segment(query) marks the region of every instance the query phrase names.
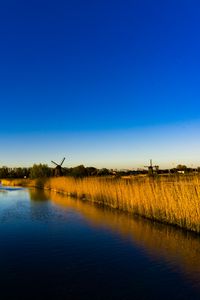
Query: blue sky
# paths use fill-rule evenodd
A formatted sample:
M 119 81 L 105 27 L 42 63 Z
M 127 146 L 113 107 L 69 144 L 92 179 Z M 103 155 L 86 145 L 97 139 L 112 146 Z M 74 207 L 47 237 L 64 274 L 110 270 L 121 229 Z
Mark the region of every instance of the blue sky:
M 0 165 L 30 165 L 34 162 L 48 162 L 52 159 L 60 159 L 64 156 L 70 156 L 69 166 L 79 164 L 114 167 L 141 167 L 151 156 L 162 166 L 170 166 L 181 161 L 187 164 L 200 164 L 197 153 L 200 152 L 200 145 L 198 139 L 200 101 L 200 45 L 199 37 L 200 27 L 200 3 L 196 1 L 146 1 L 142 0 L 132 1 L 86 1 L 19 1 L 9 0 L 0 3 L 0 108 L 1 112 L 0 123 L 1 146 L 0 151 Z

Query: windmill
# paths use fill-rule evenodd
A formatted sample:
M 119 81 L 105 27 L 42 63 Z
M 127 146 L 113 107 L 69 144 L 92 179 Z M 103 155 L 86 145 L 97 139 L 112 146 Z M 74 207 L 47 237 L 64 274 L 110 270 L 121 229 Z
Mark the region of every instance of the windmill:
M 151 176 L 155 173 L 153 172 L 157 173 L 159 169 L 159 166 L 157 165 L 153 166 L 152 161 L 152 159 L 150 159 L 150 165 L 149 166 L 145 166 L 143 167 L 148 168 L 148 174 Z M 155 172 L 154 170 L 155 167 Z
M 54 170 L 54 176 L 57 176 L 58 177 L 63 175 L 63 170 L 61 169 L 65 169 L 64 170 L 66 169 L 62 167 L 63 163 L 65 159 L 65 157 L 64 157 L 61 162 L 60 164 L 55 163 L 57 162 L 51 161 L 54 165 L 56 165 L 55 169 Z

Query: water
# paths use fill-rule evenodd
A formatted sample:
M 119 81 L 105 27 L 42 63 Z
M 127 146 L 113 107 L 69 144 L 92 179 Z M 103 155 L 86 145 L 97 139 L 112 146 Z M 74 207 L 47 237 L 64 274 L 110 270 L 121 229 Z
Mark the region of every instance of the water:
M 40 190 L 15 189 L 11 188 L 5 189 L 0 188 L 0 285 L 1 299 L 28 299 L 32 296 L 36 299 L 169 299 L 200 299 L 200 237 L 169 226 L 159 224 L 137 218 L 108 209 L 104 209 L 91 204 L 52 193 L 45 193 Z

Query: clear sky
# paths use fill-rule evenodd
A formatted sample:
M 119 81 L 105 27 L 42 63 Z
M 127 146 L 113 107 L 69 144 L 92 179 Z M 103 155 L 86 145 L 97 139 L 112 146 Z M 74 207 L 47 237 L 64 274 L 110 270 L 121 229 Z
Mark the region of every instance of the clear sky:
M 36 0 L 32 1 L 8 0 L 0 2 L 0 165 L 30 165 L 35 162 L 43 162 L 50 163 L 50 159 L 61 160 L 63 156 L 70 157 L 66 165 L 74 165 L 82 163 L 86 165 L 127 168 L 140 167 L 147 163 L 151 157 L 162 166 L 171 166 L 180 162 L 190 165 L 199 163 L 200 145 L 198 133 L 200 128 L 200 39 L 200 1 L 179 0 L 159 1 L 136 0 L 66 1 Z

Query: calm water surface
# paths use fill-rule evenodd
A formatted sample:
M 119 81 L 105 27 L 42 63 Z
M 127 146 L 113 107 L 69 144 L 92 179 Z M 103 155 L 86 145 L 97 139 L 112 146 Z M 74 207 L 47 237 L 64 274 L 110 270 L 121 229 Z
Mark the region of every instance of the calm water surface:
M 22 189 L 0 188 L 0 285 L 1 299 L 30 299 L 30 295 L 36 299 L 171 299 L 200 299 L 200 237 L 168 226 L 162 225 L 139 219 L 107 209 L 103 209 L 88 203 L 72 199 L 53 193 L 44 193 L 43 191 Z

